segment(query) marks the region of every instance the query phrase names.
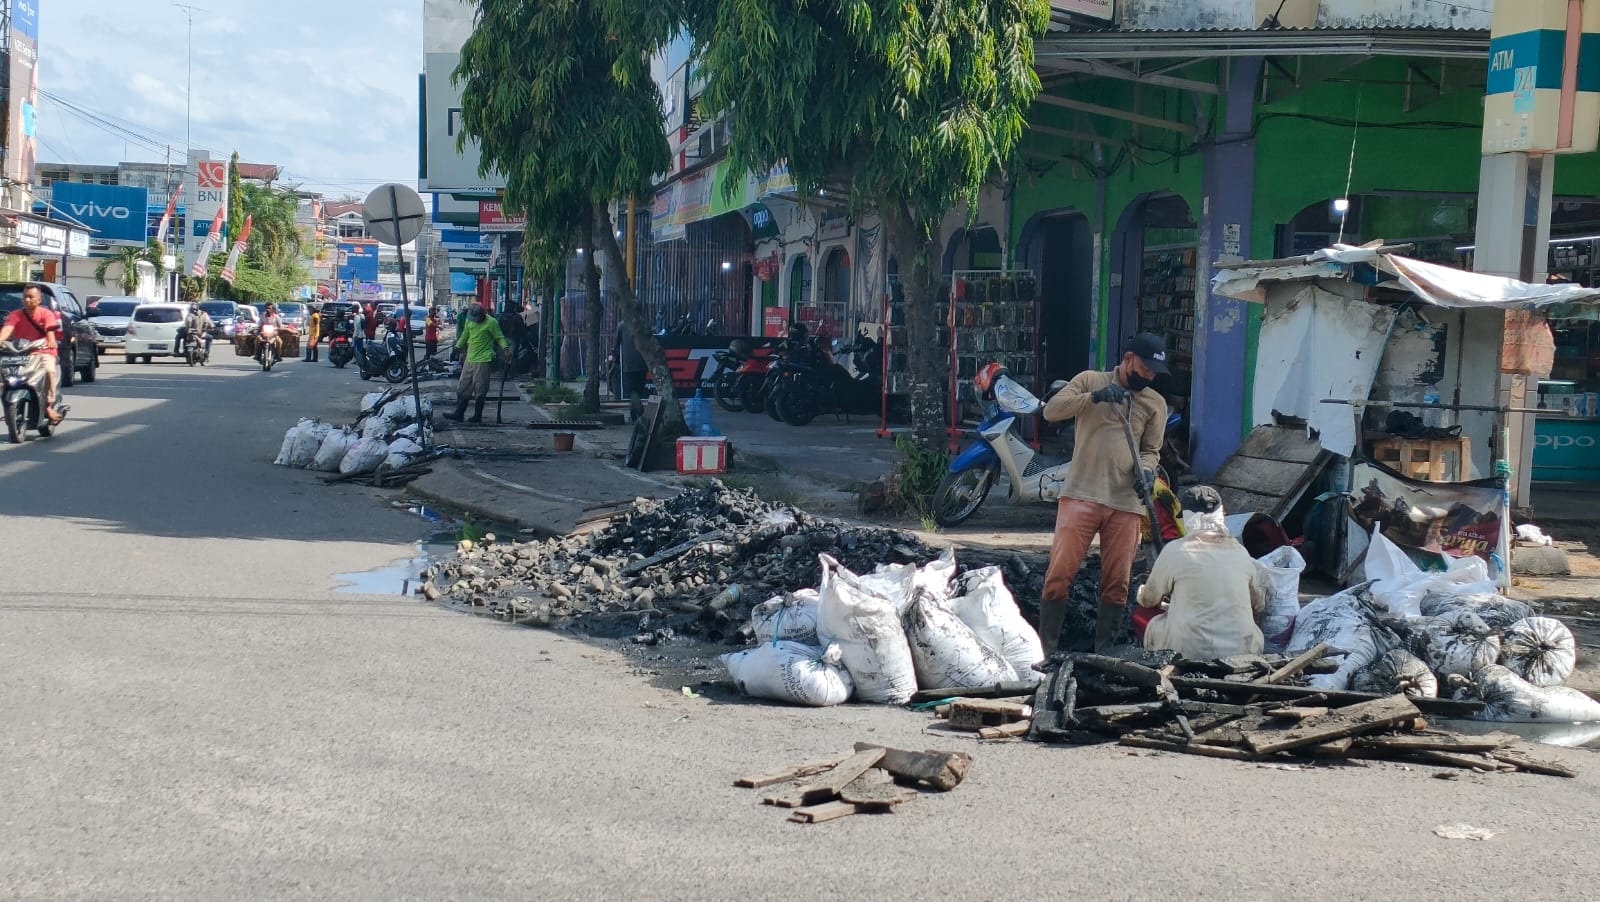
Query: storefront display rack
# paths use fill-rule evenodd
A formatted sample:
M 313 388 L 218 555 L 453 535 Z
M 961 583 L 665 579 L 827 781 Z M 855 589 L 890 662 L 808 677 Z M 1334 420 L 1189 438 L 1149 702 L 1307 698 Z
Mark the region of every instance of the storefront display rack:
M 1040 372 L 1040 308 L 1036 277 L 1030 270 L 966 270 L 953 273 L 948 317 L 950 358 L 950 424 L 952 444 L 959 443 L 962 423 L 975 422 L 983 417 L 987 406 L 972 382 L 977 372 L 989 362 L 1001 363 L 1016 382 L 1038 395 Z
M 1185 245 L 1146 249 L 1141 276 L 1139 310 L 1139 331 L 1157 334 L 1165 338 L 1172 358 L 1173 382 L 1169 392 L 1184 397 L 1190 393 L 1189 383 L 1193 368 L 1193 348 L 1195 325 L 1195 298 L 1197 273 L 1194 246 Z

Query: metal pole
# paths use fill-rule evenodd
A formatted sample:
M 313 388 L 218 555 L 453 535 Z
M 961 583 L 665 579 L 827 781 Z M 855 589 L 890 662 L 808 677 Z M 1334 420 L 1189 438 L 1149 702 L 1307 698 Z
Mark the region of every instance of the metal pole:
M 402 275 L 400 280 L 402 296 L 402 333 L 406 346 L 406 353 L 411 380 L 418 428 L 418 442 L 427 452 L 432 450 L 427 423 L 421 403 L 420 388 L 415 351 L 415 343 L 409 329 L 410 321 L 408 281 L 405 277 L 405 260 L 403 243 L 397 243 L 396 247 L 399 266 Z M 401 226 L 399 214 L 397 190 L 392 184 L 389 189 L 394 229 L 398 240 Z
M 627 221 L 625 231 L 625 235 L 627 242 L 625 255 L 626 263 L 626 273 L 629 290 L 634 290 L 635 284 L 637 247 L 636 224 L 636 199 L 630 195 L 627 206 Z

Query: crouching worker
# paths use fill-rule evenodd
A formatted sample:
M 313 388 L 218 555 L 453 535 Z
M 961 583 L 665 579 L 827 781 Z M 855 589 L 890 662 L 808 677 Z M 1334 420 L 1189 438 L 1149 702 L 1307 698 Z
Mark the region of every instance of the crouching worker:
M 1166 545 L 1155 562 L 1148 581 L 1139 591 L 1138 604 L 1146 608 L 1165 607 L 1164 612 L 1151 619 L 1144 633 L 1144 648 L 1174 650 L 1187 659 L 1206 660 L 1244 654 L 1261 654 L 1264 643 L 1255 615 L 1263 609 L 1268 595 L 1257 566 L 1242 544 L 1229 534 L 1220 497 L 1214 488 L 1199 485 L 1183 494 L 1185 536 Z

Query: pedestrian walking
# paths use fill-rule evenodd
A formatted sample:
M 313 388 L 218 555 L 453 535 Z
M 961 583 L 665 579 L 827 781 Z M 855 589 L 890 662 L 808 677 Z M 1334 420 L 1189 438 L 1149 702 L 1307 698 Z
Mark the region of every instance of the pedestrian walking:
M 364 306 L 363 319 L 363 329 L 366 340 L 375 340 L 377 336 L 377 330 L 379 321 L 375 307 L 370 301 Z
M 317 308 L 312 308 L 307 325 L 306 351 L 305 362 L 319 362 L 319 344 L 321 337 L 321 314 Z
M 647 368 L 644 360 L 626 326 L 622 324 L 618 330 L 616 358 L 621 375 L 620 381 L 624 396 L 629 400 L 630 422 L 635 422 L 642 416 L 644 399 L 646 392 L 646 380 Z
M 424 340 L 425 358 L 432 358 L 438 350 L 440 323 L 440 312 L 438 307 L 433 307 L 429 311 L 424 324 Z
M 1156 377 L 1167 372 L 1165 340 L 1153 334 L 1139 334 L 1128 340 L 1121 362 L 1112 371 L 1080 373 L 1044 407 L 1044 419 L 1054 422 L 1076 419 L 1076 440 L 1073 461 L 1060 492 L 1054 537 L 1041 600 L 1040 633 L 1047 660 L 1057 649 L 1072 587 L 1093 539 L 1098 533 L 1101 553 L 1101 585 L 1094 641 L 1097 651 L 1110 646 L 1125 614 L 1133 560 L 1137 552 L 1146 511 L 1135 486 L 1135 473 L 1153 474 L 1158 465 L 1167 420 L 1167 405 L 1162 396 L 1151 387 Z M 1135 461 L 1120 417 L 1126 411 L 1139 446 L 1139 458 Z
M 490 317 L 481 305 L 473 305 L 469 310 L 466 320 L 458 333 L 455 346 L 465 354 L 458 386 L 456 410 L 443 414 L 447 420 L 462 421 L 469 401 L 474 403 L 474 414 L 467 422 L 480 424 L 490 381 L 490 367 L 498 352 L 504 365 L 509 366 L 511 355 L 509 345 L 498 323 Z

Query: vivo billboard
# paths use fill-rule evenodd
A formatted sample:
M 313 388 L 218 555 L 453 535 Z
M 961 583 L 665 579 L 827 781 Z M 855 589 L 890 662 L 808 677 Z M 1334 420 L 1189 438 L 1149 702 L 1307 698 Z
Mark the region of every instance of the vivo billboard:
M 92 241 L 143 246 L 148 235 L 148 190 L 144 188 L 101 185 L 57 181 L 52 187 L 51 204 L 56 218 L 83 225 L 92 230 Z

